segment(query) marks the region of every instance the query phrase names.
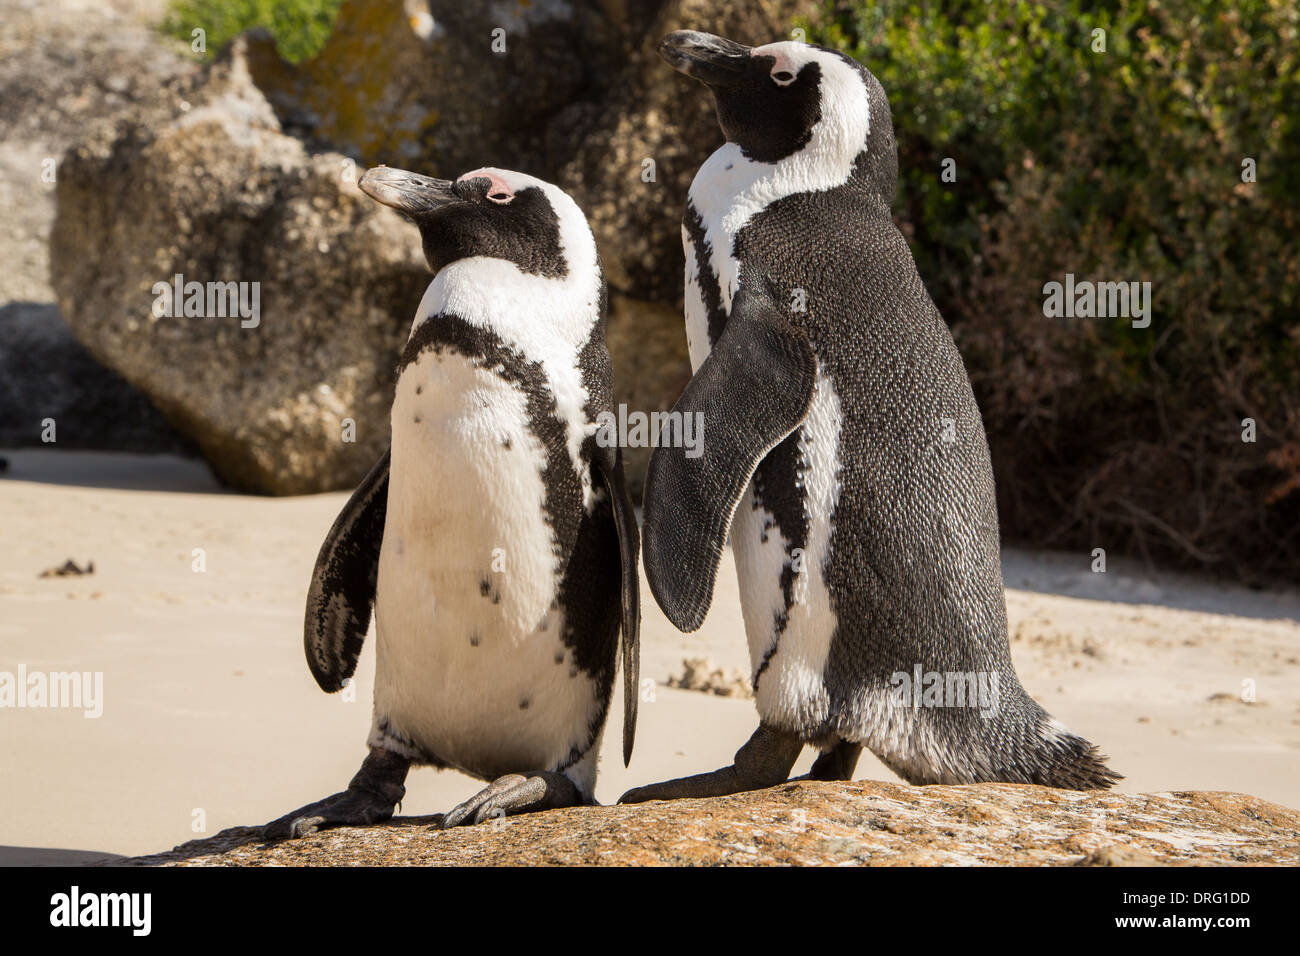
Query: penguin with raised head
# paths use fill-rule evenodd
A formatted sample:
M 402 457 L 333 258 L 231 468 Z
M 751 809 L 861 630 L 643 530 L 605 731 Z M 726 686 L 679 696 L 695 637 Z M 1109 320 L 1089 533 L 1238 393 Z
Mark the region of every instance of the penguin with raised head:
M 453 182 L 382 167 L 368 171 L 358 184 L 369 196 L 402 212 L 418 225 L 433 278 L 420 304 L 398 363 L 390 448 L 346 504 L 320 550 L 306 603 L 305 648 L 309 669 L 324 691 L 337 691 L 354 672 L 374 607 L 378 644 L 369 754 L 347 789 L 268 824 L 268 838 L 298 836 L 323 826 L 368 824 L 392 817 L 411 765 L 453 768 L 491 783 L 442 819 L 445 828 L 507 814 L 593 802 L 598 752 L 612 691 L 621 631 L 624 684 L 623 752 L 630 759 L 636 718 L 639 622 L 636 519 L 624 483 L 620 451 L 597 441 L 597 416 L 612 409 L 611 365 L 605 342 L 606 289 L 594 239 L 578 206 L 557 187 L 520 173 L 488 168 L 467 173 Z
M 692 183 L 684 218 L 686 330 L 694 375 L 674 408 L 704 415 L 703 454 L 692 459 L 681 448 L 657 447 L 651 458 L 645 495 L 642 552 L 652 592 L 672 623 L 687 632 L 704 622 L 727 536 L 731 536 L 761 726 L 728 768 L 635 789 L 623 801 L 718 795 L 784 782 L 804 745 L 820 749 L 811 778 L 851 779 L 863 745 L 910 783 L 1021 782 L 1080 789 L 1109 787 L 1117 778 L 1092 745 L 1049 716 L 1021 687 L 1010 660 L 992 469 L 982 422 L 961 357 L 891 216 L 898 162 L 889 106 L 878 79 L 846 55 L 793 41 L 751 48 L 713 35 L 686 31 L 666 36 L 659 50 L 672 66 L 710 88 L 726 143 L 706 160 Z

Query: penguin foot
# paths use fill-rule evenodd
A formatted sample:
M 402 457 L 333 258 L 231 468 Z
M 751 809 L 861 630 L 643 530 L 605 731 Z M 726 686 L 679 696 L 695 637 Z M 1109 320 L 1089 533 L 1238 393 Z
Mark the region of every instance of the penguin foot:
M 863 746 L 846 740 L 841 740 L 835 746 L 819 755 L 807 775 L 807 779 L 821 781 L 841 781 L 852 780 Z
M 350 782 L 347 790 L 337 793 L 285 815 L 266 825 L 263 830 L 264 839 L 271 841 L 303 837 L 328 827 L 344 825 L 369 825 L 390 819 L 405 793 L 404 781 L 410 763 L 407 758 L 379 748 L 372 748 L 362 766 Z
M 574 783 L 561 774 L 547 771 L 537 771 L 500 777 L 473 797 L 457 806 L 443 817 L 441 828 L 446 829 L 466 824 L 478 824 L 488 819 L 534 811 L 576 806 L 585 802 L 582 794 Z
M 795 735 L 761 724 L 754 735 L 736 754 L 734 764 L 715 771 L 661 782 L 630 790 L 620 798 L 619 803 L 636 803 L 654 800 L 715 797 L 771 787 L 787 780 L 790 772 L 804 745 Z
M 306 836 L 326 827 L 345 825 L 369 825 L 389 819 L 393 816 L 396 805 L 377 794 L 349 789 L 303 807 L 272 822 L 264 827 L 264 839 L 279 840 Z

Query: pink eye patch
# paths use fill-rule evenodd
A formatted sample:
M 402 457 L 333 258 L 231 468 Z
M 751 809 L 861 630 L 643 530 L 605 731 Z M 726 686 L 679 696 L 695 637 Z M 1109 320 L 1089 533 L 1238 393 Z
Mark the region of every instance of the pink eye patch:
M 775 61 L 771 71 L 773 74 L 781 72 L 789 73 L 792 78 L 798 74 L 798 70 L 788 55 L 783 51 L 777 51 L 769 53 L 762 53 L 757 49 L 750 54 L 753 56 L 761 55 L 766 56 L 771 56 Z
M 502 194 L 513 197 L 513 189 L 501 178 L 488 169 L 484 168 L 463 174 L 456 182 L 461 182 L 474 179 L 488 179 L 490 184 L 487 194 L 491 196 Z

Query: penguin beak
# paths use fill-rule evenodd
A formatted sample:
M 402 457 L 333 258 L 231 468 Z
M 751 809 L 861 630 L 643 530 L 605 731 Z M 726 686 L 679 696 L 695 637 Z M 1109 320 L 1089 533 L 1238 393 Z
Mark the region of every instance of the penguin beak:
M 659 45 L 659 53 L 675 69 L 709 86 L 717 87 L 734 85 L 742 79 L 751 57 L 751 47 L 711 34 L 693 31 L 678 31 L 666 35 Z
M 359 188 L 376 201 L 410 215 L 426 212 L 460 200 L 452 191 L 453 183 L 404 170 L 381 166 L 367 170 L 358 183 Z

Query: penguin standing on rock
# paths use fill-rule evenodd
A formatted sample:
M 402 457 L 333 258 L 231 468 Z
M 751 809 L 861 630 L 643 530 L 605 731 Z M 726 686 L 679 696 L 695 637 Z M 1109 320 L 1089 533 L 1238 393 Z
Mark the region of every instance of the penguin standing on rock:
M 506 814 L 593 802 L 599 747 L 612 690 L 621 629 L 624 675 L 623 759 L 630 759 L 636 718 L 639 622 L 636 519 L 625 488 L 620 452 L 596 443 L 597 415 L 612 408 L 611 364 L 605 343 L 605 287 L 594 239 L 578 206 L 558 188 L 520 173 L 480 169 L 449 182 L 381 166 L 362 177 L 360 189 L 416 222 L 434 278 L 423 298 L 398 364 L 390 450 L 366 477 L 332 527 L 320 551 L 308 595 L 304 643 L 309 668 L 324 691 L 337 691 L 354 671 L 374 606 L 378 658 L 368 755 L 346 790 L 272 821 L 265 834 L 272 839 L 303 835 L 323 826 L 368 824 L 391 818 L 413 763 L 459 770 L 492 783 L 443 818 L 444 828 Z
M 890 215 L 898 164 L 889 107 L 878 79 L 847 56 L 801 43 L 781 42 L 754 48 L 689 30 L 666 36 L 659 50 L 673 67 L 709 86 L 726 142 L 702 165 L 691 187 L 683 225 L 686 266 L 686 328 L 694 375 L 675 410 L 704 414 L 703 455 L 688 459 L 681 448 L 658 447 L 651 458 L 645 495 L 644 558 L 651 590 L 670 620 L 684 632 L 699 628 L 709 608 L 721 552 L 731 534 L 761 726 L 725 769 L 635 789 L 623 801 L 720 795 L 784 782 L 805 744 L 819 748 L 812 779 L 851 779 L 863 745 L 910 783 L 1026 782 L 1073 789 L 1109 788 L 1118 778 L 1091 744 L 1048 715 L 1021 687 L 1010 660 L 992 469 L 982 422 L 962 360 Z

